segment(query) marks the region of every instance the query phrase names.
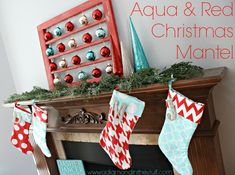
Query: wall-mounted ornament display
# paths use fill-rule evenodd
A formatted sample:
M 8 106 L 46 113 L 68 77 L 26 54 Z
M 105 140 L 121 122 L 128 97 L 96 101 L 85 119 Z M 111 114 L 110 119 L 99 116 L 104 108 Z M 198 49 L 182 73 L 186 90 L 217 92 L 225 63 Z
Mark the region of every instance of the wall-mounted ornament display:
M 97 9 L 93 11 L 92 16 L 94 20 L 101 20 L 103 15 L 102 11 L 98 9 Z
M 105 30 L 101 27 L 99 27 L 96 31 L 96 36 L 101 39 L 105 38 L 106 34 Z
M 103 74 L 108 74 L 112 72 L 117 75 L 122 75 L 123 73 L 120 45 L 116 25 L 112 8 L 111 0 L 91 0 L 93 1 L 88 1 L 69 10 L 49 20 L 38 26 L 38 30 L 41 47 L 43 54 L 43 58 L 46 70 L 49 86 L 51 90 L 54 88 L 59 76 L 62 80 L 65 79 L 67 80 L 60 82 L 68 86 L 80 85 L 83 75 L 83 71 L 86 75 L 85 81 L 90 82 L 97 82 L 101 80 L 99 77 Z M 58 68 L 56 69 L 49 63 L 53 63 L 53 62 L 57 64 Z M 72 75 L 77 77 L 70 81 Z M 112 65 L 107 67 L 107 62 Z M 100 67 L 93 70 L 94 67 Z
M 88 19 L 86 15 L 82 15 L 84 16 L 80 17 L 79 22 L 81 25 L 87 25 L 89 23 Z
M 74 24 L 70 21 L 66 23 L 65 26 L 66 30 L 70 32 L 73 31 L 74 27 Z
M 60 27 L 56 27 L 54 30 L 54 32 L 53 32 L 55 36 L 61 36 L 63 32 L 61 28 Z
M 72 64 L 77 65 L 79 65 L 81 62 L 81 58 L 77 55 L 76 55 L 72 57 Z
M 71 38 L 68 43 L 69 48 L 76 48 L 77 46 L 76 40 L 73 38 Z

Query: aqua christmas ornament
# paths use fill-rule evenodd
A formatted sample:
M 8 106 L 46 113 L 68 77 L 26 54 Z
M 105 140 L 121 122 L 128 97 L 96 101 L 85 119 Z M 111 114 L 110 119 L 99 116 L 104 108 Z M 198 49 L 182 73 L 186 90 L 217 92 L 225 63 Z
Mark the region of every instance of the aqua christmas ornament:
M 105 38 L 106 34 L 105 30 L 101 27 L 97 29 L 96 32 L 96 36 L 101 39 L 104 38 Z
M 87 77 L 86 73 L 84 71 L 80 71 L 78 74 L 78 79 L 81 80 L 85 80 Z
M 96 57 L 95 58 L 95 53 L 92 51 L 88 51 L 90 52 L 87 52 L 86 56 L 87 60 L 92 61 L 94 61 Z
M 53 32 L 55 36 L 61 36 L 62 34 L 63 33 L 61 28 L 60 27 L 56 27 L 54 30 L 54 32 Z
M 82 25 L 87 25 L 89 22 L 87 17 L 85 16 L 87 15 L 83 15 L 83 16 L 79 18 L 79 23 Z
M 145 69 L 149 68 L 149 64 L 146 57 L 144 50 L 141 43 L 134 26 L 131 17 L 130 20 L 131 36 L 132 41 L 132 45 L 134 60 L 134 66 L 135 72 L 138 72 L 144 69 Z
M 54 55 L 54 51 L 53 48 L 50 47 L 46 49 L 46 54 L 47 56 L 51 56 Z

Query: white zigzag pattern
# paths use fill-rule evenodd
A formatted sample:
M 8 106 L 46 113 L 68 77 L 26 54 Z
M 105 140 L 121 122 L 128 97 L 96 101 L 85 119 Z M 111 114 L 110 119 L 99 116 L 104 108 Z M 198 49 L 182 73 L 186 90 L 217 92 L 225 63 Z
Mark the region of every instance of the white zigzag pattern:
M 176 107 L 176 112 L 178 113 L 182 111 L 183 111 L 184 116 L 182 117 L 188 118 L 191 114 L 193 118 L 193 122 L 197 123 L 200 118 L 201 118 L 203 114 L 203 110 L 200 114 L 197 115 L 195 109 L 193 108 L 189 108 L 191 109 L 187 111 L 187 109 L 184 103 L 182 103 L 179 107 L 176 100 L 173 101 L 175 102 L 173 102 Z M 186 105 L 189 106 L 193 104 L 195 105 L 193 106 L 195 106 L 197 110 L 199 110 L 203 107 L 202 104 L 197 104 L 194 102 L 181 95 L 176 93 L 177 92 L 170 91 L 170 94 L 171 98 L 177 97 L 180 104 L 185 98 Z

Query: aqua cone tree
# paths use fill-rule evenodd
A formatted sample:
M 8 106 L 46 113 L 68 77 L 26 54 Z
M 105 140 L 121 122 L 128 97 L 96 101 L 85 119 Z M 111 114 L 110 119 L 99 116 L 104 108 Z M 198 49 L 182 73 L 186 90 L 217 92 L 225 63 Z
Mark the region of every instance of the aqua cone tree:
M 149 64 L 146 57 L 143 47 L 138 36 L 132 21 L 131 16 L 130 19 L 130 24 L 131 32 L 132 46 L 134 61 L 134 66 L 135 72 L 138 72 L 144 69 L 148 69 L 149 68 Z

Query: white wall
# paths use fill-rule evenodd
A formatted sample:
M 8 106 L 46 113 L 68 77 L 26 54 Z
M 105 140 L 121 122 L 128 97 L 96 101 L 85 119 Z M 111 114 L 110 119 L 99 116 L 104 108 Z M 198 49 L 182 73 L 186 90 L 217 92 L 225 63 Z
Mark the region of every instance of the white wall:
M 24 0 L 20 1 L 16 0 L 0 0 L 0 22 L 3 41 L 9 61 L 16 89 L 19 92 L 29 90 L 35 85 L 47 88 L 47 81 L 44 69 L 37 33 L 36 26 L 45 21 L 85 1 L 83 0 L 72 0 L 68 1 L 62 0 L 42 0 L 38 1 Z M 154 39 L 151 33 L 151 27 L 154 23 L 159 22 L 168 23 L 172 25 L 191 24 L 197 23 L 203 25 L 219 25 L 224 26 L 229 25 L 235 27 L 235 21 L 234 17 L 219 17 L 215 18 L 207 17 L 186 17 L 182 16 L 176 17 L 157 17 L 154 21 L 151 19 L 134 15 L 133 20 L 143 44 L 151 66 L 161 68 L 172 64 L 181 60 L 176 60 L 175 51 L 175 47 L 177 43 L 185 46 L 191 42 L 195 46 L 213 47 L 219 44 L 225 47 L 235 43 L 233 38 L 229 40 L 223 39 L 209 39 L 205 40 L 204 38 L 187 40 L 183 39 Z M 234 60 L 214 60 L 212 58 L 205 60 L 192 60 L 197 64 L 206 68 L 220 66 L 225 66 L 229 68 L 228 72 L 224 80 L 214 91 L 214 98 L 217 116 L 221 120 L 220 135 L 226 171 L 226 175 L 231 175 L 235 174 L 235 168 L 233 164 L 235 157 L 235 142 L 231 135 L 235 130 L 234 124 L 235 122 L 235 111 L 234 107 L 235 101 L 235 64 Z M 130 41 L 128 17 L 136 1 L 132 0 L 112 0 L 120 38 L 123 41 L 129 46 Z M 152 4 L 160 7 L 174 3 L 182 8 L 186 0 L 180 1 L 161 0 L 155 1 L 137 0 L 141 5 Z M 221 5 L 228 1 L 208 0 Z M 201 1 L 194 1 L 194 6 L 199 7 Z
M 17 149 L 14 148 L 10 141 L 11 134 L 13 125 L 12 122 L 13 117 L 12 116 L 12 111 L 11 109 L 7 109 L 0 106 L 0 115 L 1 113 L 0 122 L 1 133 L 0 136 L 0 175 L 5 175 L 22 174 L 31 175 L 36 174 L 36 169 L 33 160 L 31 156 L 24 155 L 20 153 Z M 1 104 L 3 100 L 4 100 L 11 94 L 15 92 L 15 89 L 14 84 L 9 66 L 4 48 L 0 35 L 0 74 L 1 72 L 0 80 L 1 84 L 0 91 L 0 98 Z

